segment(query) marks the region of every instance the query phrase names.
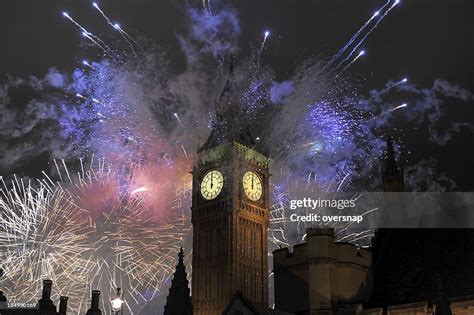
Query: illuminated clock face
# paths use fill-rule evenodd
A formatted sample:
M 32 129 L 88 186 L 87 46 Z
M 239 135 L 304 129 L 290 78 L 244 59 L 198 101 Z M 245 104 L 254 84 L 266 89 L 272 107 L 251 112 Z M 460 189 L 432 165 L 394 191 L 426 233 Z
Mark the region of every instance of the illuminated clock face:
M 250 171 L 248 171 L 244 174 L 243 179 L 243 187 L 246 194 L 249 199 L 253 201 L 256 201 L 260 199 L 263 193 L 263 186 L 261 178 L 255 173 Z
M 223 177 L 222 173 L 216 170 L 211 170 L 205 174 L 201 183 L 200 189 L 202 197 L 207 200 L 211 200 L 217 197 L 221 191 L 223 187 Z

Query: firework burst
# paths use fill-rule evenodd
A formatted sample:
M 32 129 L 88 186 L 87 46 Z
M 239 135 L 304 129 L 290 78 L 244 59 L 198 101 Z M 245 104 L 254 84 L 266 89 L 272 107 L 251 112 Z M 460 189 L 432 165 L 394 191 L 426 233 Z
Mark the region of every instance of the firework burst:
M 128 177 L 123 178 L 101 159 L 98 164 L 74 174 L 66 168 L 66 163 L 56 163 L 60 182 L 54 182 L 49 176 L 35 185 L 16 180 L 9 184 L 3 182 L 2 195 L 0 202 L 0 246 L 7 249 L 0 257 L 5 275 L 0 281 L 2 287 L 8 288 L 6 292 L 11 300 L 36 301 L 42 279 L 51 279 L 55 283 L 57 295 L 70 296 L 71 308 L 81 314 L 88 308 L 89 292 L 93 289 L 100 289 L 102 293 L 102 304 L 107 311 L 108 302 L 116 287 L 123 287 L 129 295 L 125 305 L 131 313 L 136 313 L 141 306 L 161 293 L 174 269 L 175 257 L 179 247 L 190 241 L 190 215 L 184 210 L 189 202 L 190 186 L 185 184 L 175 188 L 167 205 L 172 212 L 157 214 L 153 206 L 153 200 L 147 197 L 157 188 L 152 186 L 147 189 L 134 189 L 144 169 L 137 166 L 128 170 Z
M 77 284 L 84 284 L 83 274 L 85 271 L 83 267 L 84 259 L 91 250 L 87 235 L 92 232 L 93 228 L 85 211 L 74 205 L 69 194 L 59 187 L 44 184 L 34 185 L 18 180 L 14 180 L 9 189 L 4 181 L 0 203 L 0 248 L 5 249 L 0 252 L 1 267 L 4 271 L 4 275 L 0 280 L 7 293 L 15 300 L 28 301 L 36 300 L 43 279 L 49 279 L 62 284 L 75 283 L 75 286 L 64 285 L 60 287 L 58 294 L 75 296 L 82 293 L 83 286 L 78 287 Z

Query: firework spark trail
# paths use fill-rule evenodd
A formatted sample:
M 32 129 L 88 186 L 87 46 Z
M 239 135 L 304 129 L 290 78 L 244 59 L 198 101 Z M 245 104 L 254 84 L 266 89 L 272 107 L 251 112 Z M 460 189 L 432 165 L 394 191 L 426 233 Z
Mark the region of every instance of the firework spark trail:
M 256 64 L 255 71 L 258 72 L 260 68 L 261 55 L 265 47 L 265 44 L 267 39 L 270 34 L 269 30 L 264 32 L 264 37 L 262 41 L 256 57 Z
M 269 229 L 269 242 L 279 246 L 282 245 L 287 246 L 291 246 L 285 234 L 286 225 L 285 210 L 285 202 L 288 196 L 285 193 L 275 194 L 274 198 L 276 199 L 275 203 L 270 206 L 270 222 L 271 226 Z
M 338 189 L 337 187 L 336 192 L 338 192 L 342 189 L 341 188 L 343 185 L 346 179 L 349 177 L 350 173 L 347 173 L 342 180 L 338 186 Z
M 375 95 L 373 95 L 368 99 L 368 103 L 369 102 L 375 99 L 375 97 L 384 95 L 386 94 L 394 88 L 400 85 L 404 84 L 409 81 L 408 80 L 407 78 L 403 78 L 402 80 L 388 84 L 385 88 L 380 91 Z
M 65 17 L 75 25 L 82 31 L 82 35 L 90 40 L 97 46 L 107 53 L 110 53 L 109 50 L 108 46 L 97 36 L 88 31 L 81 25 L 70 16 L 66 11 L 61 14 Z
M 402 84 L 406 83 L 408 80 L 407 78 L 403 78 L 402 80 L 395 82 L 387 87 L 387 88 L 381 91 L 384 93 L 385 93 L 395 87 Z
M 84 65 L 88 67 L 93 70 L 95 70 L 95 69 L 87 60 L 83 60 L 82 63 Z
M 86 97 L 79 93 L 76 93 L 76 97 L 80 98 L 81 99 L 87 100 L 90 99 Z M 91 101 L 97 104 L 101 104 L 101 103 L 98 99 L 94 98 L 90 98 Z M 103 116 L 102 114 L 98 113 L 96 114 L 99 116 Z
M 211 0 L 201 0 L 203 8 L 206 13 L 206 14 L 211 15 L 212 15 L 211 8 Z
M 387 10 L 376 22 L 374 25 L 362 38 L 354 47 L 347 57 L 342 60 L 336 67 L 336 69 L 349 60 L 355 52 L 378 26 L 382 21 L 397 4 L 398 6 L 398 4 L 400 0 L 395 0 L 394 4 L 390 7 Z
M 120 24 L 116 23 L 115 22 L 114 26 L 125 38 L 132 42 L 137 46 L 139 47 L 142 52 L 144 52 L 144 48 L 142 47 L 138 41 L 137 41 L 121 27 Z
M 181 125 L 182 123 L 182 122 L 179 117 L 177 113 L 174 113 L 173 115 L 177 120 Z
M 96 2 L 91 3 L 93 4 L 94 8 L 96 8 L 103 17 L 107 22 L 107 23 L 115 29 L 114 25 L 108 17 L 98 5 Z
M 337 78 L 343 73 L 353 64 L 362 56 L 366 53 L 365 52 L 363 49 L 356 57 L 341 70 L 335 77 L 335 79 Z
M 183 151 L 183 153 L 186 159 L 187 158 L 188 158 L 187 152 L 183 144 L 180 145 Z
M 359 241 L 365 238 L 372 238 L 374 234 L 373 235 L 373 230 L 363 230 L 365 231 L 351 233 L 339 238 L 339 242 L 343 242 L 347 240 L 351 240 L 352 242 L 357 241 Z M 336 236 L 337 238 L 337 233 Z
M 108 55 L 113 58 L 116 58 L 113 53 L 110 52 L 108 47 L 106 46 L 102 46 L 102 44 L 97 41 L 93 36 L 90 35 L 92 34 L 86 31 L 82 31 L 82 36 L 88 39 L 94 44 L 98 47 L 102 49 L 105 54 Z
M 389 113 L 405 108 L 408 106 L 406 103 L 404 103 L 400 105 L 388 110 L 384 111 L 378 115 L 367 119 L 367 121 L 369 121 L 380 118 L 384 116 Z
M 148 190 L 145 186 L 141 186 L 143 187 L 140 187 L 132 191 L 130 194 L 133 195 L 137 193 L 149 191 Z
M 341 49 L 334 55 L 325 67 L 329 67 L 330 66 L 346 51 L 359 36 L 369 25 L 373 20 L 375 18 L 388 6 L 391 0 L 388 0 L 385 4 L 374 13 L 365 24 L 361 27 Z
M 406 103 L 402 104 L 388 111 L 391 112 L 392 112 L 399 109 L 407 107 L 407 104 Z
M 96 2 L 93 2 L 94 9 L 95 8 L 96 8 L 106 21 L 107 23 L 120 33 L 122 37 L 127 43 L 131 49 L 134 54 L 136 54 L 133 44 L 137 45 L 143 52 L 143 48 L 139 45 L 139 43 L 134 40 L 129 34 L 122 29 L 118 23 L 112 23 L 110 19 L 105 13 L 99 6 Z
M 258 54 L 258 59 L 260 59 L 261 53 L 262 53 L 267 39 L 270 34 L 270 32 L 269 31 L 265 31 L 263 40 L 262 41 Z

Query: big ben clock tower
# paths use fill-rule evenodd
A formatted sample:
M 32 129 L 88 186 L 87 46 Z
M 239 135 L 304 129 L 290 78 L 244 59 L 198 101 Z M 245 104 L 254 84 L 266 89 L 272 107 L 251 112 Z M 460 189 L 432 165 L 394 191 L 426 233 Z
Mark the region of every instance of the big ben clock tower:
M 216 105 L 217 118 L 207 142 L 199 150 L 193 172 L 192 220 L 193 228 L 192 293 L 193 315 L 220 315 L 235 292 L 240 291 L 252 302 L 263 307 L 268 307 L 268 232 L 269 218 L 268 159 L 261 153 L 257 151 L 255 143 L 246 124 L 239 120 L 239 114 L 236 110 L 239 98 L 235 96 L 233 88 L 233 75 L 232 66 L 225 88 Z

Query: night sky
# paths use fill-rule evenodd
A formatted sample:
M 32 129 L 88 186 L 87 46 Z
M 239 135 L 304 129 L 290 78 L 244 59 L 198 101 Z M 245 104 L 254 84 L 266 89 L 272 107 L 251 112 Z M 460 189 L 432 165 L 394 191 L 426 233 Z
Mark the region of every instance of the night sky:
M 204 0 L 211 12 L 205 12 L 201 0 L 97 0 L 113 23 L 118 22 L 132 37 L 120 36 L 92 6 L 92 0 L 4 0 L 0 7 L 0 190 L 5 218 L 41 211 L 49 219 L 34 223 L 46 233 L 29 233 L 31 222 L 21 225 L 16 236 L 1 238 L 14 259 L 11 266 L 23 266 L 0 280 L 7 294 L 33 299 L 43 274 L 30 275 L 32 269 L 39 271 L 43 261 L 39 255 L 29 256 L 43 243 L 57 263 L 54 279 L 63 290 L 73 287 L 70 304 L 81 303 L 85 272 L 72 281 L 61 259 L 71 260 L 68 249 L 85 248 L 84 255 L 70 261 L 81 270 L 85 260 L 95 262 L 88 267 L 91 274 L 107 273 L 89 283 L 106 293 L 111 287 L 107 278 L 122 252 L 109 246 L 125 239 L 134 245 L 122 267 L 138 261 L 146 285 L 134 287 L 133 296 L 145 296 L 132 308 L 146 307 L 141 314 L 156 314 L 156 305 L 163 306 L 178 247 L 184 247 L 187 256 L 191 253 L 191 174 L 195 153 L 210 132 L 211 124 L 219 124 L 212 112 L 223 103 L 240 114 L 245 113 L 257 141 L 270 155 L 272 217 L 270 246 L 293 245 L 304 239 L 299 226 L 282 225 L 289 200 L 342 191 L 379 191 L 386 135 L 393 136 L 408 191 L 473 191 L 474 121 L 474 1 L 400 0 L 350 59 L 340 68 L 326 63 L 381 6 L 390 7 L 396 0 L 292 0 L 230 1 Z M 229 101 L 216 102 L 226 79 L 229 55 L 237 55 L 236 74 L 227 81 L 244 88 Z M 74 24 L 61 14 L 65 11 L 114 49 L 107 56 L 85 38 Z M 131 287 L 136 279 L 131 272 L 122 272 L 124 287 Z M 362 49 L 366 52 L 338 78 L 337 74 Z M 0 229 L 11 233 L 8 221 L 3 220 Z M 67 200 L 67 208 L 51 202 Z M 61 246 L 65 230 L 69 246 Z M 35 185 L 62 189 L 37 190 Z M 360 239 L 370 240 L 373 234 L 367 233 Z M 105 267 L 98 262 L 116 262 Z M 266 29 L 271 35 L 262 42 Z M 31 244 L 31 249 L 17 244 Z M 47 197 L 53 201 L 41 203 Z
M 469 91 L 474 91 L 473 71 L 474 67 L 474 21 L 472 17 L 474 6 L 473 1 L 462 1 L 402 0 L 399 6 L 392 11 L 362 46 L 368 53 L 350 68 L 351 75 L 363 91 L 367 93 L 372 89 L 381 89 L 388 80 L 399 80 L 404 77 L 409 78 L 410 83 L 418 87 L 431 87 L 436 79 L 444 79 Z M 296 1 L 266 0 L 262 1 L 236 1 L 227 3 L 238 11 L 242 33 L 239 40 L 242 55 L 248 54 L 251 47 L 259 45 L 263 31 L 269 29 L 271 33 L 262 56 L 264 61 L 277 71 L 277 79 L 285 80 L 300 61 L 313 55 L 332 56 L 372 14 L 384 1 L 364 0 Z M 2 3 L 0 13 L 0 34 L 3 42 L 0 51 L 0 83 L 9 75 L 24 78 L 32 75 L 43 77 L 52 66 L 64 71 L 71 71 L 76 68 L 83 58 L 98 58 L 99 50 L 81 48 L 82 38 L 77 30 L 60 15 L 65 9 L 98 35 L 111 33 L 101 17 L 92 10 L 90 1 L 36 1 L 17 0 Z M 99 4 L 117 21 L 132 34 L 146 37 L 168 51 L 173 66 L 178 72 L 185 67 L 184 57 L 176 41 L 176 35 L 186 30 L 185 7 L 187 3 L 180 1 L 126 0 L 122 1 L 102 0 Z M 385 130 L 403 141 L 401 165 L 409 165 L 421 160 L 432 158 L 438 162 L 437 168 L 457 183 L 456 190 L 473 191 L 472 162 L 474 137 L 472 128 L 462 128 L 443 146 L 427 140 L 428 135 L 422 126 L 414 126 L 401 121 L 397 131 Z M 472 123 L 474 115 L 473 100 L 464 101 L 448 98 L 444 100 L 443 110 L 446 114 L 439 126 L 447 126 L 452 121 Z M 13 169 L 0 165 L 2 175 L 9 175 L 13 173 L 36 174 L 35 169 L 44 168 L 50 157 L 42 155 Z M 28 96 L 17 95 L 15 99 L 17 103 L 8 106 L 19 106 Z M 0 140 L 4 147 L 12 141 L 5 135 Z M 190 3 L 198 8 L 201 2 Z

